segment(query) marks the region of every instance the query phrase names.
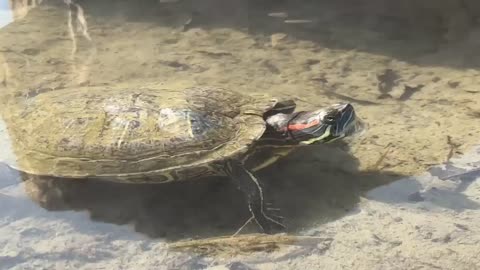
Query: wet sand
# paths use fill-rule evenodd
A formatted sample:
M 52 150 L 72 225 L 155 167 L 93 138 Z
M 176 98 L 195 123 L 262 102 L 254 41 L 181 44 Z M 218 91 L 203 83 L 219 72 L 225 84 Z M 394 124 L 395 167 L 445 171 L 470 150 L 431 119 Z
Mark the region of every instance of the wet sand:
M 291 250 L 283 250 L 268 254 L 249 254 L 227 259 L 198 258 L 190 261 L 191 255 L 168 252 L 165 241 L 232 234 L 246 217 L 239 194 L 230 186 L 221 182 L 193 183 L 163 187 L 136 187 L 95 183 L 69 186 L 69 208 L 86 212 L 46 212 L 22 194 L 23 185 L 9 185 L 16 182 L 14 174 L 4 173 L 0 198 L 4 217 L 0 222 L 4 247 L 0 259 L 0 266 L 17 269 L 33 268 L 37 265 L 70 268 L 85 264 L 84 268 L 116 267 L 154 269 L 202 269 L 202 265 L 220 268 L 232 261 L 245 263 L 256 269 L 473 269 L 480 267 L 475 251 L 478 247 L 478 201 L 480 189 L 475 181 L 460 190 L 461 181 L 441 181 L 425 172 L 431 167 L 468 152 L 478 141 L 480 63 L 475 54 L 479 39 L 478 30 L 471 29 L 456 41 L 439 41 L 444 33 L 434 36 L 393 25 L 388 29 L 380 29 L 364 14 L 354 15 L 340 3 L 336 7 L 286 4 L 279 6 L 262 3 L 257 6 L 242 4 L 236 1 L 222 5 L 207 0 L 203 5 L 171 4 L 148 9 L 119 2 L 115 6 L 87 4 L 83 6 L 89 35 L 78 32 L 72 40 L 68 25 L 68 13 L 64 5 L 40 5 L 23 18 L 0 30 L 2 113 L 8 113 L 10 106 L 21 106 L 39 89 L 60 91 L 65 87 L 106 84 L 122 86 L 155 85 L 165 87 L 212 85 L 248 92 L 264 91 L 281 98 L 294 98 L 301 109 L 310 109 L 340 101 L 351 101 L 369 127 L 365 134 L 347 145 L 326 146 L 295 154 L 262 173 L 273 198 L 284 211 L 291 233 L 331 237 L 333 241 L 286 259 L 275 260 Z M 308 23 L 285 23 L 282 12 L 291 20 L 308 19 Z M 393 70 L 396 79 L 390 83 L 385 69 Z M 215 6 L 216 16 L 204 15 Z M 473 155 L 468 162 L 478 162 L 478 157 Z M 117 196 L 104 196 L 105 192 L 111 192 Z M 233 4 L 238 12 L 230 13 Z

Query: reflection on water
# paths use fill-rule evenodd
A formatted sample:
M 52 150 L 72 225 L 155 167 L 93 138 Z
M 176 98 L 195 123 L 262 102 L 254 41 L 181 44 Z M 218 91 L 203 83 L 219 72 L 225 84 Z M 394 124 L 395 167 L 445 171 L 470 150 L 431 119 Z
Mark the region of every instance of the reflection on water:
M 224 260 L 198 256 L 194 253 L 170 253 L 164 241 L 232 235 L 249 216 L 242 193 L 222 178 L 158 185 L 130 185 L 83 179 L 78 181 L 21 174 L 2 165 L 0 169 L 0 246 L 0 269 L 58 266 L 64 268 L 108 268 L 120 266 L 150 269 L 203 269 L 224 264 L 227 269 L 271 269 L 326 268 L 384 269 L 418 267 L 433 268 L 477 269 L 480 262 L 469 252 L 479 248 L 478 151 L 468 152 L 478 141 L 479 95 L 479 3 L 470 0 L 372 1 L 243 1 L 239 0 L 117 1 L 31 1 L 0 0 L 0 160 L 13 166 L 18 155 L 33 156 L 29 147 L 20 151 L 16 147 L 41 120 L 47 132 L 31 132 L 39 147 L 60 132 L 46 116 L 51 109 L 76 103 L 61 98 L 65 92 L 85 91 L 94 96 L 100 89 L 183 88 L 190 86 L 216 86 L 246 93 L 263 92 L 283 100 L 294 100 L 300 110 L 312 110 L 340 102 L 350 102 L 369 127 L 361 137 L 299 150 L 257 174 L 265 186 L 265 199 L 281 209 L 289 233 L 324 237 L 334 240 L 306 250 L 276 250 L 268 254 L 254 252 Z M 64 112 L 77 110 L 79 120 L 87 109 L 69 107 Z M 241 233 L 256 232 L 255 224 L 249 224 Z M 52 92 L 58 97 L 56 104 L 48 103 Z M 36 121 L 26 121 L 32 113 L 39 117 Z
M 26 16 L 31 9 L 42 3 L 43 0 L 25 0 L 21 1 L 17 0 L 2 0 L 0 3 L 0 28 L 5 26 L 14 21 L 20 20 Z

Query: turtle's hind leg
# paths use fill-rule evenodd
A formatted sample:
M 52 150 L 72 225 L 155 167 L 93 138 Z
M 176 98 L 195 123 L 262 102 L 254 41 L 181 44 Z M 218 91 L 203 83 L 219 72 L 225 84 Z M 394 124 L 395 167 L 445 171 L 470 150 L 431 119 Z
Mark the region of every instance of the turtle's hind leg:
M 267 209 L 266 207 L 262 188 L 258 179 L 254 176 L 252 172 L 248 171 L 240 161 L 236 160 L 228 160 L 225 165 L 225 172 L 237 185 L 244 194 L 246 198 L 250 212 L 251 212 L 252 216 L 249 220 L 253 219 L 265 233 L 270 234 L 274 233 L 277 231 L 281 231 L 285 229 L 285 225 L 275 219 L 267 214 Z

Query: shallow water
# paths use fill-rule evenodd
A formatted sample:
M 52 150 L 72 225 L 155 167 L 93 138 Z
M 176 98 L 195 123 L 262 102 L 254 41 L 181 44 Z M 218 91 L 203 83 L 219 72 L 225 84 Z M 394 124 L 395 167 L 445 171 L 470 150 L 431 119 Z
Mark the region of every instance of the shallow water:
M 175 88 L 193 86 L 216 86 L 247 93 L 262 92 L 283 99 L 293 99 L 302 110 L 310 110 L 340 102 L 352 102 L 358 115 L 368 126 L 363 135 L 340 142 L 301 149 L 258 174 L 268 190 L 266 196 L 282 211 L 289 235 L 305 235 L 323 237 L 317 245 L 254 250 L 238 254 L 239 248 L 221 248 L 205 256 L 198 250 L 172 251 L 167 244 L 187 239 L 202 239 L 232 235 L 250 217 L 243 198 L 231 183 L 222 179 L 155 185 L 133 185 L 94 181 L 62 181 L 47 179 L 38 187 L 27 177 L 5 166 L 0 166 L 0 269 L 105 269 L 478 269 L 480 187 L 477 183 L 479 160 L 478 148 L 480 109 L 480 58 L 476 55 L 480 44 L 476 3 L 472 1 L 404 1 L 403 6 L 387 0 L 363 1 L 216 1 L 78 1 L 69 5 L 61 1 L 32 1 L 0 1 L 0 160 L 10 162 L 16 158 L 15 144 L 22 139 L 22 129 L 15 121 L 17 111 L 29 106 L 45 93 L 75 88 L 121 87 L 136 88 L 145 87 Z M 242 233 L 257 232 L 257 227 L 250 223 Z

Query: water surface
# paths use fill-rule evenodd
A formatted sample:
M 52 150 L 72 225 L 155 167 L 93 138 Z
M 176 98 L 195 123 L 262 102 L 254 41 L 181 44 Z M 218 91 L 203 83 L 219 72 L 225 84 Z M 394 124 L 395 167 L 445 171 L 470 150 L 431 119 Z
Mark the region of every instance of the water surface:
M 27 106 L 43 93 L 79 87 L 159 87 L 216 86 L 247 93 L 264 92 L 282 99 L 293 99 L 303 111 L 339 102 L 351 102 L 369 127 L 361 137 L 330 145 L 313 147 L 295 153 L 258 174 L 267 187 L 269 197 L 285 216 L 289 234 L 314 235 L 332 239 L 299 252 L 288 249 L 265 254 L 256 252 L 220 259 L 213 256 L 199 257 L 197 252 L 171 252 L 166 243 L 192 238 L 218 237 L 233 234 L 249 216 L 240 193 L 227 180 L 217 179 L 160 185 L 127 185 L 94 181 L 47 181 L 40 185 L 31 185 L 31 179 L 4 166 L 0 167 L 0 247 L 0 265 L 2 269 L 83 268 L 203 269 L 225 265 L 231 269 L 241 264 L 260 269 L 390 269 L 420 267 L 427 269 L 477 269 L 479 262 L 470 251 L 478 249 L 478 207 L 479 189 L 474 176 L 466 180 L 439 180 L 437 171 L 426 173 L 432 166 L 447 163 L 450 167 L 440 167 L 445 175 L 478 168 L 478 158 L 471 149 L 478 143 L 480 104 L 477 11 L 475 3 L 455 1 L 407 1 L 399 7 L 392 1 L 257 1 L 87 1 L 0 1 L 0 8 L 0 150 L 0 160 L 15 158 L 15 142 L 23 136 L 15 124 L 16 110 Z M 257 227 L 250 225 L 245 232 L 255 232 Z

